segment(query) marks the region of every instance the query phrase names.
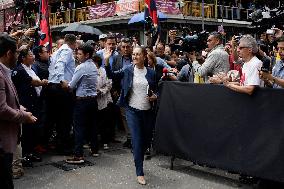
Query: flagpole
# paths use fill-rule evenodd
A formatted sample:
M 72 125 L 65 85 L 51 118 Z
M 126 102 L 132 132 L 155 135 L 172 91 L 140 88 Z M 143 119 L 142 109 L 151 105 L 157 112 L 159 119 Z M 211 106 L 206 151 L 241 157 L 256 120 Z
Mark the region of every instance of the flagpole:
M 204 0 L 202 0 L 202 31 L 206 30 L 205 29 L 204 24 Z

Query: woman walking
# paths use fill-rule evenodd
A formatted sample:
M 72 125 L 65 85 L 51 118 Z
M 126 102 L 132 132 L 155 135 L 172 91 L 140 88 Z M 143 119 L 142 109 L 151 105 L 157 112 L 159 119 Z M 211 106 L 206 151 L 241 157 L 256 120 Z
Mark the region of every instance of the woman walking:
M 155 94 L 156 90 L 156 82 L 155 71 L 149 68 L 145 67 L 145 65 L 148 65 L 147 58 L 147 53 L 144 47 L 135 47 L 132 56 L 133 64 L 130 65 L 121 70 L 112 72 L 109 63 L 109 58 L 112 53 L 110 49 L 107 49 L 107 53 L 105 55 L 106 65 L 106 69 L 108 73 L 114 77 L 122 77 L 122 86 L 121 93 L 120 97 L 118 101 L 118 105 L 126 107 L 126 117 L 128 126 L 131 132 L 132 140 L 132 146 L 137 178 L 138 183 L 144 185 L 146 184 L 143 168 L 144 154 L 146 150 L 150 145 L 152 137 L 152 132 L 154 116 L 151 105 L 157 98 Z

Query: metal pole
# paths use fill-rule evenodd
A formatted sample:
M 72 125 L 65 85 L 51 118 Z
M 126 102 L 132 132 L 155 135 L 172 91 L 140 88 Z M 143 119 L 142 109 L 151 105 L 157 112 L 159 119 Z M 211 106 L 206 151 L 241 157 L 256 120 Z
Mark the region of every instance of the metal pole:
M 222 8 L 221 12 L 222 22 L 222 26 L 224 21 L 224 20 L 223 16 L 224 18 L 224 0 L 222 0 Z
M 204 24 L 204 0 L 202 0 L 202 31 L 206 30 L 205 29 Z

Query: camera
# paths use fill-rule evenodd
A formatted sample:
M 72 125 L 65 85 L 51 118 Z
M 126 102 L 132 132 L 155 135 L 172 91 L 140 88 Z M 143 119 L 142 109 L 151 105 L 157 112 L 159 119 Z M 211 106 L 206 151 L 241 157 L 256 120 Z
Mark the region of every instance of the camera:
M 275 34 L 275 30 L 271 29 L 267 29 L 266 34 L 270 35 L 274 35 Z
M 240 43 L 239 42 L 242 37 L 242 35 L 238 35 L 240 36 L 235 36 L 234 38 L 236 42 L 236 43 Z
M 197 52 L 207 48 L 207 39 L 209 35 L 209 33 L 204 31 L 202 32 L 191 35 L 188 35 L 183 38 L 182 51 L 185 52 L 191 52 L 195 51 Z
M 32 27 L 35 29 L 34 39 L 35 37 L 36 39 L 39 38 L 40 40 L 44 40 L 46 38 L 46 34 L 40 30 L 41 29 L 37 26 Z

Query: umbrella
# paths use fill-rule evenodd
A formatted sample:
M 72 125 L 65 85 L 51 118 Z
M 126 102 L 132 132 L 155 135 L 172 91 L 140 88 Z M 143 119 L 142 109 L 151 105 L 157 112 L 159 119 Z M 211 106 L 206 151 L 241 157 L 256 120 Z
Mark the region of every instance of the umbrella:
M 129 20 L 128 24 L 130 24 L 140 22 L 145 22 L 145 15 L 144 17 L 145 13 L 143 12 L 141 13 L 136 14 Z M 158 17 L 159 21 L 162 21 L 167 20 L 167 16 L 163 13 L 158 11 Z
M 62 32 L 71 32 L 86 33 L 90 34 L 99 35 L 103 34 L 100 30 L 91 26 L 85 25 L 78 23 L 73 23 L 69 25 L 69 26 L 62 30 Z

